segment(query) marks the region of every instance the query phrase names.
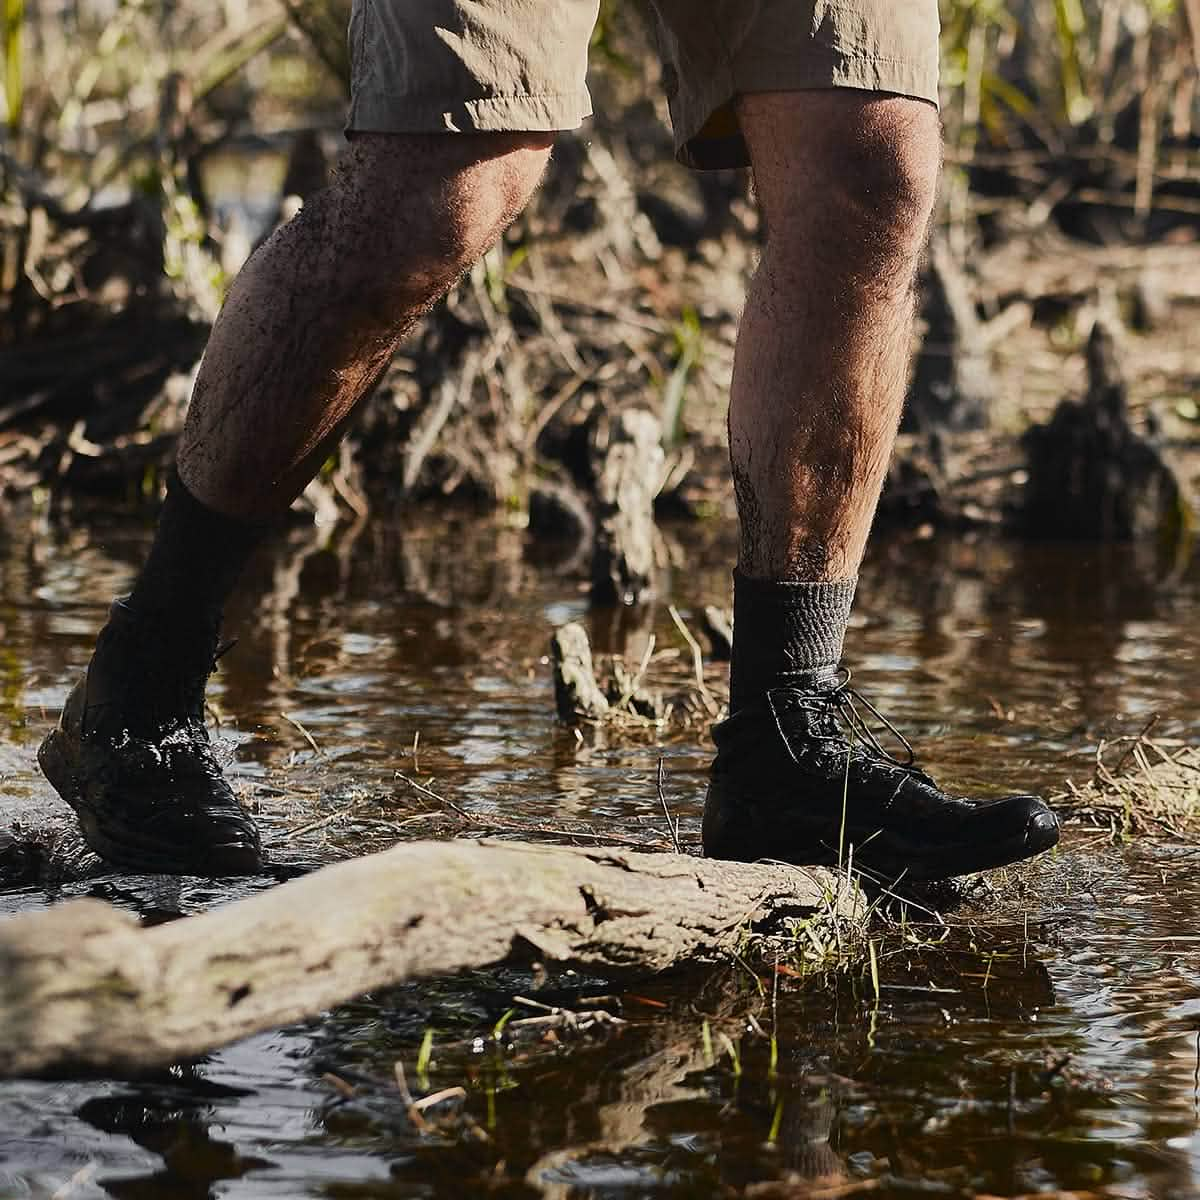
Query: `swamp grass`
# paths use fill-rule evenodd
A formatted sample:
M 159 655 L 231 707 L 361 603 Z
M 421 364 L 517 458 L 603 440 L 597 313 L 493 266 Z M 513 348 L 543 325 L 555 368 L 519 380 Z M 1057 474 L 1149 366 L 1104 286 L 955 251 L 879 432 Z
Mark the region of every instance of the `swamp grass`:
M 1200 747 L 1153 740 L 1144 735 L 1098 745 L 1092 777 L 1081 784 L 1068 780 L 1063 791 L 1050 798 L 1054 807 L 1071 821 L 1110 830 L 1114 836 L 1148 836 L 1193 842 L 1200 840 Z

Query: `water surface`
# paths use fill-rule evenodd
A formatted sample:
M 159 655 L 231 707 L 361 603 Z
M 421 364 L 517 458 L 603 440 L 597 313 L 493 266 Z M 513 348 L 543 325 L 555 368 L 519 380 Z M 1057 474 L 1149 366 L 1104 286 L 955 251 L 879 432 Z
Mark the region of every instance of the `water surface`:
M 619 997 L 626 1025 L 613 1032 L 497 1046 L 492 1027 L 538 981 L 501 970 L 367 997 L 313 1021 L 263 1035 L 152 1080 L 0 1084 L 0 1197 L 269 1197 L 1021 1195 L 1058 1189 L 1126 1198 L 1200 1195 L 1200 940 L 1196 849 L 1163 843 L 1114 844 L 1105 833 L 1075 831 L 1057 856 L 997 880 L 998 899 L 940 929 L 881 930 L 879 995 L 864 971 L 818 985 L 765 965 L 661 980 Z M 644 612 L 590 614 L 579 581 L 531 563 L 520 532 L 463 515 L 413 523 L 380 520 L 327 540 L 300 529 L 257 561 L 229 616 L 239 643 L 214 678 L 212 697 L 239 790 L 259 809 L 276 855 L 320 859 L 419 833 L 448 836 L 518 820 L 551 829 L 582 821 L 660 843 L 665 833 L 654 781 L 660 756 L 684 840 L 695 843 L 709 751 L 703 718 L 665 730 L 574 734 L 555 725 L 546 654 L 550 629 L 569 618 L 588 621 L 596 645 L 640 655 L 649 634 L 657 640 L 649 685 L 679 692 L 691 669 L 666 604 L 691 619 L 705 603 L 728 604 L 729 531 L 724 525 L 671 532 L 661 600 Z M 1200 740 L 1200 589 L 1194 576 L 1162 586 L 1131 552 L 933 540 L 877 542 L 864 572 L 847 656 L 857 681 L 918 745 L 925 766 L 967 788 L 1057 788 L 1067 776 L 1084 780 L 1099 740 L 1136 732 L 1158 713 L 1157 736 Z M 53 802 L 33 765 L 34 749 L 82 664 L 110 596 L 127 586 L 149 531 L 117 521 L 81 530 L 13 527 L 0 547 L 0 781 L 10 814 L 43 813 Z M 103 876 L 0 895 L 0 911 L 15 912 L 90 892 L 160 920 L 262 885 Z M 427 1129 L 414 1128 L 393 1079 L 399 1060 L 416 1095 L 461 1085 L 467 1096 L 430 1110 Z M 603 981 L 552 978 L 539 997 L 589 1008 Z M 420 800 L 397 771 L 450 796 L 478 826 Z M 429 1030 L 432 1061 L 416 1069 Z

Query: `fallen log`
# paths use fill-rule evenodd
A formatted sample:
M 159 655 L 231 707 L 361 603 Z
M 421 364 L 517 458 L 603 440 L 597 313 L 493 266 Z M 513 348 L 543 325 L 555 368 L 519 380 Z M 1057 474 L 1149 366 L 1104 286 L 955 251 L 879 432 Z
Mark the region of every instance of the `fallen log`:
M 330 867 L 195 917 L 143 929 L 131 914 L 86 898 L 0 921 L 0 1076 L 140 1072 L 202 1054 L 253 1033 L 305 1018 L 367 991 L 408 980 L 516 959 L 561 964 L 612 976 L 653 973 L 687 962 L 718 960 L 739 946 L 749 931 L 786 932 L 791 922 L 821 913 L 850 916 L 860 911 L 857 894 L 829 870 L 716 862 L 691 856 L 546 846 L 496 841 L 415 842 Z

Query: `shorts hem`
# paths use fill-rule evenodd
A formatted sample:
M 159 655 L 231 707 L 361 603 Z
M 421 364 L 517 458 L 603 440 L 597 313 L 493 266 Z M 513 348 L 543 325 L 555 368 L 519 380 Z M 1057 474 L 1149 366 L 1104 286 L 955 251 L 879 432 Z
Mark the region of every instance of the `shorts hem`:
M 771 56 L 740 57 L 732 66 L 732 84 L 718 95 L 686 97 L 686 114 L 697 113 L 695 120 L 685 120 L 684 105 L 673 105 L 676 156 L 683 165 L 702 170 L 741 168 L 750 166 L 748 150 L 740 134 L 710 138 L 700 136 L 714 115 L 731 104 L 737 95 L 779 91 L 849 89 L 921 100 L 939 107 L 937 71 L 913 63 L 867 55 L 831 52 L 825 61 L 816 63 Z
M 844 88 L 889 94 L 939 104 L 937 70 L 904 61 L 868 55 L 837 52 L 825 63 L 805 66 L 771 57 L 756 57 L 736 63 L 734 78 L 736 91 L 743 94 L 779 90 L 811 90 L 827 88 Z
M 428 134 L 438 133 L 559 131 L 578 128 L 592 113 L 590 97 L 585 89 L 576 92 L 477 98 L 472 100 L 415 98 L 407 94 L 372 91 L 356 92 L 352 98 L 345 128 L 346 134 L 373 132 Z

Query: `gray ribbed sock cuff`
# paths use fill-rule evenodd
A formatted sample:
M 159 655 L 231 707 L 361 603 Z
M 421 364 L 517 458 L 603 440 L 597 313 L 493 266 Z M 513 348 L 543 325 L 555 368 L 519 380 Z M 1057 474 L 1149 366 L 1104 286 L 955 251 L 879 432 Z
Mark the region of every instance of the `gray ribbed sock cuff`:
M 734 571 L 734 633 L 731 670 L 730 712 L 757 702 L 770 689 L 796 682 L 796 676 L 838 666 L 841 657 L 844 638 L 856 586 L 856 579 L 830 582 L 781 582 L 756 580 Z

